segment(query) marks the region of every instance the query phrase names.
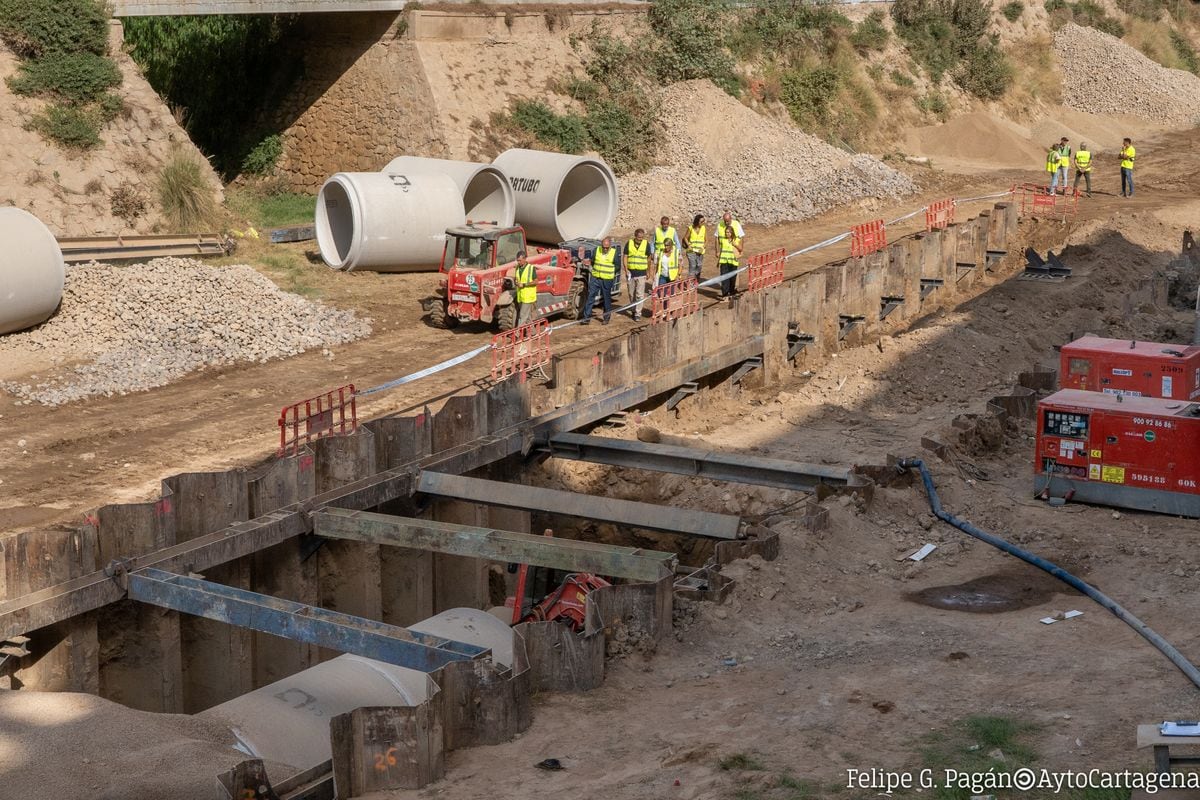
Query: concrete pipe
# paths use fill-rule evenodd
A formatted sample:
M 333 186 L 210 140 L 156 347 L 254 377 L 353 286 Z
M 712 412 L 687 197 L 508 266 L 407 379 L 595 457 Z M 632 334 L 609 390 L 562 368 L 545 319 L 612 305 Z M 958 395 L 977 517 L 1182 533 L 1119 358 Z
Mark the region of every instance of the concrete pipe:
M 553 245 L 579 237 L 599 239 L 608 234 L 616 218 L 618 207 L 618 191 L 615 177 L 608 165 L 601 159 L 522 149 L 511 149 L 497 157 L 494 162 L 509 178 L 516 195 L 516 221 L 524 227 L 530 240 Z
M 454 180 L 462 194 L 466 218 L 471 221 L 490 222 L 505 226 L 512 225 L 515 218 L 515 199 L 513 190 L 506 175 L 494 165 L 410 156 L 400 156 L 393 160 L 384 168 L 383 172 L 407 174 L 444 174 Z
M 25 329 L 44 322 L 55 312 L 61 301 L 64 287 L 65 271 L 63 255 L 55 237 L 40 220 L 20 208 L 0 207 L 0 239 L 10 255 L 0 262 L 0 335 Z
M 253 757 L 303 770 L 332 758 L 328 724 L 332 717 L 366 706 L 416 706 L 432 697 L 438 689 L 429 674 L 353 655 L 343 655 L 206 710 L 198 716 L 227 725 L 237 739 L 239 749 Z M 484 611 L 462 608 L 449 610 L 414 625 L 408 629 L 491 648 L 494 662 L 505 669 L 512 665 L 515 632 L 507 625 Z
M 466 224 L 462 193 L 449 175 L 382 173 L 337 173 L 326 180 L 317 198 L 315 222 L 318 245 L 323 259 L 332 268 L 345 271 L 412 272 L 437 267 L 443 254 L 446 228 Z

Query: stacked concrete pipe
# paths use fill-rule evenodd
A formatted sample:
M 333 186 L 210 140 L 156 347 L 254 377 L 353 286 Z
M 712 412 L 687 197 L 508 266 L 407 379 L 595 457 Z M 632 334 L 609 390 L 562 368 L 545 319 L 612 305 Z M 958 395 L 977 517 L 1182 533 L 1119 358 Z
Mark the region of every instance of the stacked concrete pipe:
M 329 723 L 333 717 L 361 707 L 421 705 L 438 690 L 429 674 L 353 655 L 342 655 L 206 710 L 198 715 L 230 727 L 242 752 L 265 761 L 304 770 L 320 764 L 332 757 Z M 489 648 L 494 664 L 508 670 L 514 665 L 514 631 L 506 623 L 484 611 L 457 607 L 410 626 L 409 630 Z
M 609 233 L 617 215 L 619 198 L 615 175 L 602 159 L 523 149 L 511 149 L 497 157 L 494 163 L 507 175 L 516 195 L 516 221 L 523 226 L 530 240 L 550 244 L 555 244 L 577 238 L 601 238 Z
M 0 263 L 0 335 L 22 330 L 40 324 L 52 316 L 61 302 L 65 279 L 65 268 L 62 253 L 55 237 L 41 221 L 24 210 L 8 207 L 0 208 L 0 238 L 8 254 Z
M 394 159 L 379 173 L 338 173 L 327 180 L 318 197 L 316 211 L 316 234 L 322 257 L 329 266 L 344 271 L 414 272 L 428 269 L 440 263 L 447 228 L 462 225 L 467 219 L 504 225 L 522 224 L 530 241 L 553 244 L 577 238 L 600 238 L 608 233 L 616 217 L 618 204 L 617 182 L 611 170 L 601 159 L 513 148 L 489 164 L 404 156 Z

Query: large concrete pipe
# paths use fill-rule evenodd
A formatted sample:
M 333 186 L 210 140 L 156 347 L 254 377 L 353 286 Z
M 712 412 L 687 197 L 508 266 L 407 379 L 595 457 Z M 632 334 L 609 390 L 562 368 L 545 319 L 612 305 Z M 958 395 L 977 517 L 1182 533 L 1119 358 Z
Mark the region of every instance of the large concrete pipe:
M 454 180 L 462 194 L 466 219 L 479 222 L 491 222 L 505 226 L 512 225 L 515 218 L 515 199 L 513 190 L 506 175 L 494 165 L 410 156 L 401 156 L 392 160 L 382 171 L 409 175 L 416 174 L 444 174 Z
M 436 686 L 428 674 L 353 655 L 342 655 L 209 709 L 198 715 L 230 727 L 243 751 L 250 756 L 304 770 L 332 757 L 328 723 L 332 717 L 366 706 L 417 706 L 435 694 Z M 427 633 L 492 649 L 492 661 L 503 668 L 511 668 L 514 656 L 514 633 L 510 626 L 483 611 L 463 608 L 449 610 L 409 627 L 413 631 Z
M 0 335 L 25 329 L 45 321 L 55 312 L 61 301 L 64 287 L 65 271 L 63 256 L 56 239 L 41 221 L 24 210 L 4 206 L 0 211 L 0 239 L 9 255 L 0 261 Z
M 443 174 L 380 173 L 337 173 L 326 180 L 317 198 L 315 220 L 318 245 L 323 259 L 332 268 L 345 271 L 410 272 L 437 266 L 441 260 L 447 228 L 465 224 L 466 217 L 461 192 L 452 178 Z
M 511 149 L 497 157 L 494 162 L 509 178 L 516 195 L 516 221 L 524 227 L 529 240 L 550 244 L 554 244 L 580 237 L 601 238 L 609 233 L 618 212 L 618 191 L 615 177 L 606 163 L 600 159 L 521 149 Z

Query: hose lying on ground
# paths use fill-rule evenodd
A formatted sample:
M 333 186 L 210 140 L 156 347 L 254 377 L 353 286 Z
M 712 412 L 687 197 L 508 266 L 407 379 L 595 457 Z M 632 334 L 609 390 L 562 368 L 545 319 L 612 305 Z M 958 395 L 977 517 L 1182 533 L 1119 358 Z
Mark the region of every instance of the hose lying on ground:
M 1093 587 L 1054 564 L 953 516 L 943 509 L 928 469 L 921 459 L 904 459 L 897 464 L 900 469 L 918 469 L 933 512 L 936 517 L 973 537 L 985 542 L 1044 571 L 1082 593 L 1111 612 L 1119 619 L 1128 625 L 1165 655 L 1194 684 L 1200 689 L 1200 671 L 1173 646 L 1139 619 L 1109 597 Z

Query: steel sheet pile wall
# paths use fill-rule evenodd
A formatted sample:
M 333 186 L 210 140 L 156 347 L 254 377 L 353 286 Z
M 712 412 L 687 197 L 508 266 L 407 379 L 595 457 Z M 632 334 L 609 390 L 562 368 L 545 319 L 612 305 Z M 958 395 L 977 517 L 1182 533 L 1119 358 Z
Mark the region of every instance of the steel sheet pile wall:
M 619 339 L 555 358 L 551 388 L 510 380 L 473 394 L 450 397 L 438 411 L 371 420 L 354 436 L 325 439 L 294 457 L 275 460 L 255 470 L 182 474 L 164 480 L 162 498 L 156 502 L 105 506 L 78 529 L 24 532 L 1 540 L 0 597 L 11 600 L 91 572 L 111 561 L 147 553 L 215 531 L 233 521 L 257 517 L 374 473 L 395 469 L 442 451 L 479 452 L 477 440 L 529 419 L 531 413 L 574 404 L 621 387 L 636 387 L 645 399 L 666 394 L 687 380 L 716 383 L 729 374 L 729 348 L 741 359 L 762 357 L 764 367 L 746 378 L 774 383 L 794 371 L 813 369 L 827 355 L 907 327 L 915 319 L 982 291 L 998 256 L 1015 240 L 1017 206 L 999 203 L 992 212 L 946 229 L 896 241 L 881 252 L 839 262 L 667 324 L 641 326 Z M 16 687 L 94 692 L 142 710 L 191 713 L 302 670 L 329 656 L 310 646 L 192 618 L 125 600 L 32 634 L 34 653 L 5 681 Z M 489 606 L 486 560 L 347 541 L 324 541 L 303 535 L 208 571 L 210 580 L 404 626 L 453 606 Z M 617 624 L 630 624 L 657 638 L 669 627 L 670 590 L 647 584 L 597 601 L 593 632 Z M 458 501 L 437 501 L 431 511 L 434 519 L 528 533 L 529 514 Z M 570 680 L 541 678 L 535 668 L 529 681 L 542 688 L 586 688 L 599 682 L 604 637 L 596 635 L 564 657 L 579 668 Z M 531 662 L 544 663 L 543 650 L 556 650 L 557 631 L 529 631 Z M 510 480 L 520 472 L 520 454 L 477 471 L 478 476 Z M 411 497 L 401 497 L 378 510 L 412 517 L 418 512 Z M 788 361 L 789 333 L 811 336 L 814 340 Z M 882 320 L 881 303 L 885 297 L 904 299 Z M 861 318 L 840 341 L 839 328 L 847 318 Z M 942 281 L 922 298 L 922 281 Z

